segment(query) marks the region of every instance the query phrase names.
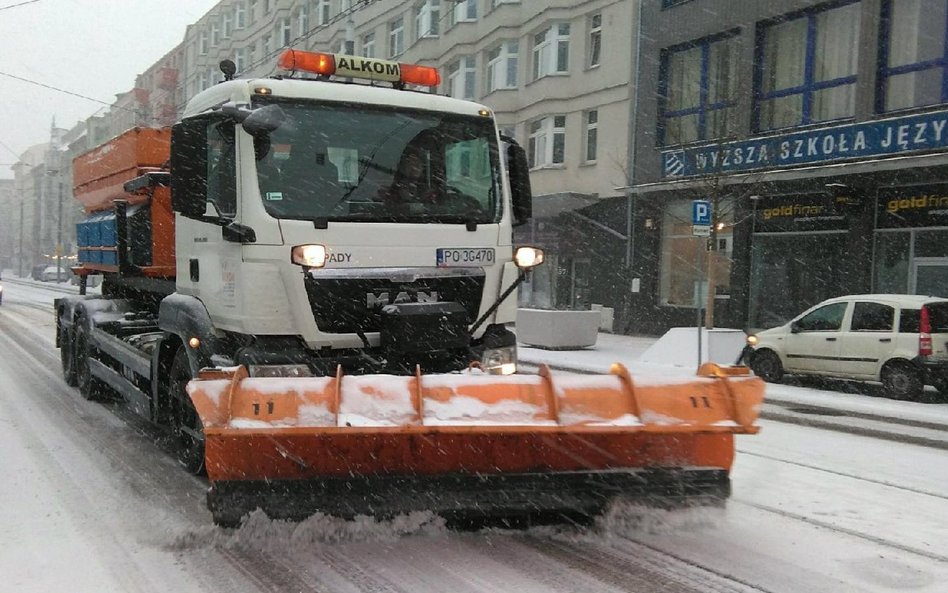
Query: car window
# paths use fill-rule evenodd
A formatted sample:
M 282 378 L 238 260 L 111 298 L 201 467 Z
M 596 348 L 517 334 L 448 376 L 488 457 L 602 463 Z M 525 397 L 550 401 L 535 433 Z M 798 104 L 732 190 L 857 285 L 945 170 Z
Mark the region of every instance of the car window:
M 890 306 L 878 303 L 868 302 L 855 302 L 851 324 L 851 331 L 891 331 L 894 324 L 894 317 L 895 309 Z
M 809 313 L 797 321 L 795 325 L 800 331 L 838 331 L 841 327 L 848 303 L 843 302 L 841 303 L 835 303 L 823 306 Z
M 920 330 L 920 309 L 901 309 L 900 313 L 899 332 L 904 333 L 918 333 Z

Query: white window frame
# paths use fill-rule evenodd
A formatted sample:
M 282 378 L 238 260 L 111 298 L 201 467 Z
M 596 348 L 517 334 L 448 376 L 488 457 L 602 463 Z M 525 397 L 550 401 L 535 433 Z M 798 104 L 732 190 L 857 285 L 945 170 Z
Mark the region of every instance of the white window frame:
M 247 65 L 246 56 L 246 47 L 239 47 L 234 49 L 234 63 L 238 74 L 243 72 Z
M 279 38 L 280 42 L 280 47 L 288 47 L 292 40 L 292 29 L 291 20 L 288 16 L 281 19 L 279 26 L 280 37 Z
M 487 77 L 487 93 L 498 90 L 518 88 L 519 52 L 519 40 L 508 40 L 501 43 L 488 52 Z
M 474 100 L 476 91 L 476 81 L 477 73 L 475 56 L 471 55 L 467 56 L 463 56 L 449 66 L 448 83 L 448 94 L 452 97 L 460 99 Z
M 272 34 L 267 34 L 262 37 L 263 57 L 264 59 L 268 58 L 273 52 L 272 41 Z
M 534 34 L 533 61 L 533 81 L 546 76 L 567 74 L 569 70 L 569 62 L 570 22 L 559 22 L 553 24 L 548 28 Z M 560 50 L 565 48 L 565 59 L 561 59 Z
M 404 37 L 404 17 L 399 17 L 389 23 L 389 32 L 388 36 L 389 46 L 388 48 L 389 58 L 393 58 L 398 56 L 405 52 Z
M 247 23 L 247 9 L 244 2 L 239 2 L 235 4 L 234 11 L 234 16 L 235 28 L 239 30 L 245 28 Z
M 601 65 L 602 51 L 602 13 L 595 13 L 589 17 L 588 57 L 587 66 L 591 68 Z
M 455 24 L 465 22 L 476 22 L 478 18 L 477 9 L 477 0 L 457 0 L 452 11 L 452 24 Z
M 210 42 L 212 47 L 217 47 L 220 43 L 220 25 L 218 17 L 215 17 L 210 24 Z
M 362 57 L 375 58 L 375 32 L 369 32 L 362 36 L 361 40 L 362 44 L 361 53 Z
M 229 11 L 222 13 L 222 38 L 227 39 L 231 37 L 233 32 L 233 24 L 232 15 Z
M 415 6 L 415 41 L 426 38 L 437 38 L 440 32 L 439 28 L 440 22 L 440 0 L 427 0 Z
M 516 4 L 520 3 L 520 0 L 491 0 L 491 9 L 497 8 L 499 6 L 505 4 Z
M 528 156 L 530 160 L 530 169 L 561 167 L 565 162 L 565 150 L 566 116 L 562 114 L 557 114 L 531 121 L 528 125 L 529 138 L 528 145 Z M 559 143 L 560 147 L 559 154 L 560 160 L 556 160 L 556 147 Z
M 301 4 L 297 13 L 297 20 L 298 36 L 301 37 L 307 34 L 309 29 L 309 13 L 307 4 L 305 2 Z
M 597 162 L 598 152 L 598 109 L 587 110 L 583 114 L 584 129 L 583 142 L 583 162 L 590 164 Z M 592 150 L 590 150 L 590 143 L 592 143 Z
M 328 25 L 331 19 L 331 15 L 330 0 L 317 0 L 316 9 L 316 24 L 320 26 Z
M 206 55 L 209 50 L 209 40 L 208 31 L 205 29 L 200 31 L 199 37 L 199 41 L 198 45 L 199 55 Z

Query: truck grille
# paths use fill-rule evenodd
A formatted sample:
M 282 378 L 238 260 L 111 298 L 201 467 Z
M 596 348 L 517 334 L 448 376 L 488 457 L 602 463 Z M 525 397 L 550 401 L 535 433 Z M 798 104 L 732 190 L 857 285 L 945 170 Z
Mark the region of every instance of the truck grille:
M 306 291 L 319 331 L 330 333 L 377 332 L 381 326 L 381 308 L 388 304 L 398 302 L 433 301 L 438 302 L 457 302 L 463 306 L 469 317 L 469 324 L 474 322 L 480 309 L 485 277 L 480 269 L 475 272 L 465 270 L 443 274 L 429 270 L 414 272 L 407 271 L 391 272 L 378 271 L 373 275 L 363 270 L 354 271 L 358 276 L 345 277 L 346 270 L 331 270 L 314 271 L 306 275 L 304 281 Z

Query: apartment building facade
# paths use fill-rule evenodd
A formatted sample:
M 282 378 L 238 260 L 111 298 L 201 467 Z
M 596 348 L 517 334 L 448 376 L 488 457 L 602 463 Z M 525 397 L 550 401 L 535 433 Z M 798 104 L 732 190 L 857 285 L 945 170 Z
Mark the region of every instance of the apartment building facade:
M 948 79 L 947 0 L 866 0 L 759 2 L 752 0 L 654 0 L 643 4 L 642 59 L 633 118 L 637 134 L 629 165 L 633 172 L 635 277 L 641 278 L 641 290 L 634 295 L 635 331 L 652 332 L 695 322 L 697 304 L 705 304 L 708 290 L 714 294 L 717 326 L 760 328 L 776 325 L 827 297 L 850 293 L 885 292 L 948 295 L 948 87 L 942 82 Z M 694 199 L 711 200 L 717 208 L 712 238 L 693 235 L 691 207 Z

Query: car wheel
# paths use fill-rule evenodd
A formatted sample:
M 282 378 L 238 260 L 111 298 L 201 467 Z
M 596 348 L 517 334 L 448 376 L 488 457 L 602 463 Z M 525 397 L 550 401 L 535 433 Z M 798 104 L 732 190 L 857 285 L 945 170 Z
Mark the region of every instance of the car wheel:
M 908 363 L 904 362 L 888 363 L 882 370 L 881 379 L 886 392 L 895 399 L 916 399 L 921 395 L 924 385 L 920 371 Z
M 186 390 L 187 383 L 193 378 L 185 348 L 182 344 L 175 354 L 170 370 L 169 391 L 171 410 L 171 425 L 174 438 L 177 458 L 190 474 L 202 474 L 205 466 L 205 444 L 202 422 Z
M 766 382 L 777 383 L 782 379 L 784 372 L 781 361 L 776 353 L 770 350 L 761 350 L 754 353 L 751 358 L 750 367 L 754 374 L 761 378 Z

